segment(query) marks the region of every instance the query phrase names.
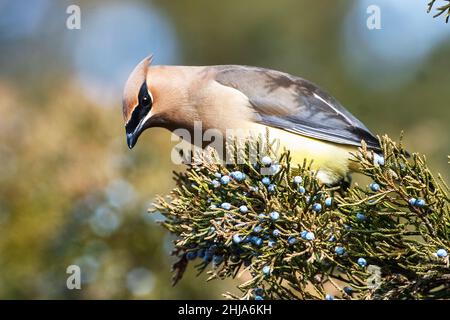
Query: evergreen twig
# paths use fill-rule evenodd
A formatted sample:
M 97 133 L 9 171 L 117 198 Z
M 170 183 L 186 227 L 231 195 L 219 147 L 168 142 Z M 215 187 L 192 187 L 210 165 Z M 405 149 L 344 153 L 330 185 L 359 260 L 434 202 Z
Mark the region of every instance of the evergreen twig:
M 339 299 L 450 299 L 450 274 L 448 250 L 450 246 L 450 207 L 449 188 L 439 175 L 436 179 L 427 166 L 425 157 L 414 153 L 410 158 L 401 145 L 384 136 L 380 140 L 384 154 L 381 158 L 363 145 L 352 159 L 360 164 L 361 173 L 373 180 L 371 187 L 355 185 L 346 190 L 336 187 L 332 188 L 319 184 L 307 161 L 301 166 L 291 168 L 289 152 L 284 152 L 279 156 L 273 154 L 270 148 L 258 157 L 269 156 L 273 159 L 274 174 L 269 176 L 272 189 L 260 182 L 264 176 L 259 171 L 265 165 L 260 161 L 255 165 L 246 160 L 244 164 L 228 165 L 199 161 L 183 173 L 176 174 L 177 188 L 172 191 L 170 199 L 158 198 L 151 211 L 159 211 L 165 218 L 161 225 L 177 236 L 173 254 L 180 259 L 174 266 L 175 283 L 181 278 L 187 264 L 194 262 L 199 272 L 208 270 L 209 280 L 240 277 L 245 272 L 251 279 L 239 285 L 241 296 L 225 293 L 225 297 L 235 299 L 331 299 L 331 291 Z M 224 175 L 234 177 L 226 184 L 214 182 Z M 261 141 L 246 143 L 246 152 Z M 244 205 L 248 212 L 238 209 Z

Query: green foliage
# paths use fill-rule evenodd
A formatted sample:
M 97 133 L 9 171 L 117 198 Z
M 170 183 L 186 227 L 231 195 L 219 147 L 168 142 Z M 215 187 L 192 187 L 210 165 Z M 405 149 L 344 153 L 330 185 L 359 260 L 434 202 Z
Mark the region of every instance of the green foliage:
M 446 23 L 448 23 L 448 22 L 450 18 L 450 0 L 444 0 L 448 2 L 449 3 L 436 8 L 437 13 L 433 16 L 435 18 L 443 14 L 444 14 Z M 428 4 L 428 13 L 430 13 L 434 6 L 436 2 L 436 0 L 430 0 L 430 1 Z
M 250 279 L 239 285 L 240 295 L 225 293 L 228 298 L 252 299 L 261 296 L 267 299 L 321 299 L 335 297 L 345 299 L 397 299 L 450 298 L 450 275 L 448 250 L 450 246 L 450 208 L 449 189 L 440 176 L 435 177 L 427 167 L 425 157 L 414 153 L 409 159 L 404 149 L 385 136 L 381 140 L 384 156 L 380 158 L 363 146 L 352 159 L 360 164 L 362 174 L 372 179 L 374 184 L 369 187 L 356 184 L 346 190 L 340 187 L 329 187 L 319 184 L 306 161 L 302 166 L 291 167 L 289 152 L 284 152 L 277 157 L 269 146 L 258 158 L 267 155 L 277 160 L 269 177 L 275 189 L 262 184 L 261 161 L 253 165 L 247 157 L 243 164 L 225 165 L 201 161 L 189 167 L 187 172 L 175 175 L 178 187 L 173 190 L 169 199 L 159 198 L 152 209 L 164 215 L 166 219 L 160 224 L 176 236 L 174 254 L 180 259 L 174 266 L 174 283 L 181 278 L 188 262 L 195 263 L 200 274 L 208 268 L 209 279 L 220 279 L 245 275 Z M 239 177 L 226 184 L 217 184 L 218 174 Z M 260 146 L 260 141 L 245 144 L 245 151 Z M 243 214 L 239 208 L 244 204 L 249 211 Z M 244 177 L 237 175 L 236 171 L 244 173 Z M 274 229 L 279 230 L 279 235 L 274 235 Z M 229 209 L 223 203 L 232 204 Z

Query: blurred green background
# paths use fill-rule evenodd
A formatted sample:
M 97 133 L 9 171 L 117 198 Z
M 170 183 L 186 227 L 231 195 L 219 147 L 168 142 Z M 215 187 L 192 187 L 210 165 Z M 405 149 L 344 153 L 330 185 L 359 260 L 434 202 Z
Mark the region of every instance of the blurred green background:
M 403 129 L 408 150 L 425 153 L 433 170 L 450 177 L 446 156 L 450 153 L 450 26 L 426 13 L 427 0 L 313 1 L 288 0 L 276 1 L 246 0 L 210 1 L 102 1 L 0 0 L 0 299 L 87 298 L 204 299 L 219 298 L 222 291 L 235 291 L 233 281 L 217 281 L 207 284 L 191 270 L 176 288 L 170 286 L 171 237 L 154 223 L 158 218 L 145 213 L 156 194 L 166 194 L 173 186 L 171 170 L 181 170 L 170 163 L 171 142 L 169 133 L 158 129 L 147 130 L 132 152 L 126 146 L 121 110 L 122 86 L 135 64 L 150 53 L 155 55 L 154 64 L 248 64 L 282 70 L 311 80 L 329 92 L 377 134 L 387 133 L 396 140 Z M 72 264 L 80 265 L 82 272 L 82 290 L 68 290 L 66 286 L 66 268 Z M 73 3 L 81 8 L 81 30 L 66 29 L 67 7 Z M 377 4 L 381 11 L 381 30 L 369 30 L 366 25 L 368 5 Z

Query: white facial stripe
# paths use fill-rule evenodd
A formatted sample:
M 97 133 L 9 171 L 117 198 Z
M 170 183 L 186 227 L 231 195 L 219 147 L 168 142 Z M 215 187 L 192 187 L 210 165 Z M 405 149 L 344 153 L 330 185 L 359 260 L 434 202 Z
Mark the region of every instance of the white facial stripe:
M 144 125 L 153 114 L 151 109 L 146 116 L 141 120 L 139 124 L 136 128 L 135 132 L 141 130 Z
M 153 96 L 150 89 L 147 87 L 147 90 L 150 96 L 152 104 L 153 104 L 154 101 Z
M 147 115 L 146 115 L 144 119 L 141 120 L 137 127 L 136 126 L 135 132 L 141 129 L 142 127 L 152 115 L 152 111 L 151 109 Z M 153 103 L 153 97 L 151 92 L 149 88 L 147 86 L 147 91 L 150 97 L 151 101 L 152 105 Z
M 145 117 L 139 124 L 137 128 L 138 129 L 140 130 L 142 127 L 152 115 L 152 108 Z M 152 105 L 153 103 L 153 97 L 151 92 L 149 88 L 147 86 L 147 91 L 149 94 L 151 101 Z

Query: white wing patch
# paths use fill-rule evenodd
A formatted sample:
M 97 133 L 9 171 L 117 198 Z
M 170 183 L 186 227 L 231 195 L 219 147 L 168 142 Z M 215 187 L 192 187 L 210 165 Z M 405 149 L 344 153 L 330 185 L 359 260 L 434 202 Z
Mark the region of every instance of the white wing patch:
M 346 115 L 341 112 L 335 107 L 331 104 L 322 98 L 322 97 L 315 93 L 313 93 L 314 97 L 318 99 L 327 105 L 331 108 L 338 114 L 345 118 L 348 122 L 350 124 L 352 124 L 351 118 L 350 120 Z

